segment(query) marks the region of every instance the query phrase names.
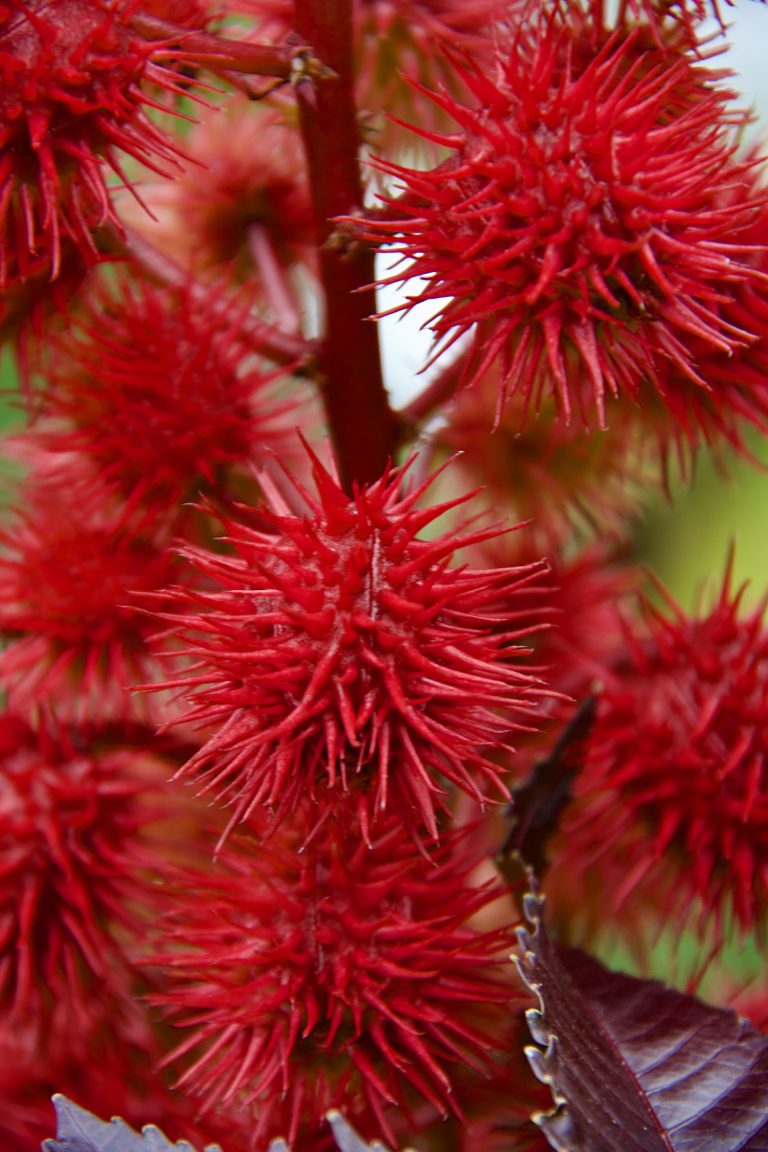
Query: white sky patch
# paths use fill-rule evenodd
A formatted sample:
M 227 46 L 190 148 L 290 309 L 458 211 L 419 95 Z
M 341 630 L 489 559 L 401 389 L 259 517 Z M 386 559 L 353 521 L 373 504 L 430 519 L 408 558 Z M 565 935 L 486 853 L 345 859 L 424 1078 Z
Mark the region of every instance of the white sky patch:
M 407 313 L 400 313 L 385 317 L 378 322 L 381 339 L 384 379 L 395 407 L 401 407 L 422 390 L 439 367 L 435 366 L 419 374 L 431 352 L 433 339 L 431 331 L 422 328 L 439 309 L 440 301 L 430 301 L 416 306 Z M 393 307 L 408 296 L 418 294 L 425 281 L 413 278 L 404 285 L 390 285 L 377 290 L 377 311 L 385 311 Z M 400 256 L 385 251 L 376 254 L 376 279 L 386 278 L 399 262 Z M 401 265 L 396 270 L 399 274 L 405 266 Z
M 768 4 L 755 0 L 739 0 L 732 9 L 722 5 L 722 9 L 728 28 L 727 36 L 730 46 L 728 51 L 722 58 L 736 74 L 734 86 L 740 90 L 747 106 L 753 106 L 760 122 L 751 130 L 751 138 L 757 135 L 765 139 L 768 123 Z

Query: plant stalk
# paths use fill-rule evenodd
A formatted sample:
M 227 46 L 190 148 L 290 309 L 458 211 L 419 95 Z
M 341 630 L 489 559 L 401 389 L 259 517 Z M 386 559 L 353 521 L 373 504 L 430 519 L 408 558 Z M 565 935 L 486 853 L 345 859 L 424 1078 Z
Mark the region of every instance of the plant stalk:
M 325 330 L 321 343 L 319 380 L 342 483 L 349 492 L 354 482 L 364 484 L 378 479 L 395 450 L 399 423 L 390 407 L 383 382 L 377 328 L 370 318 L 372 295 L 358 291 L 374 282 L 374 251 L 359 242 L 346 239 L 334 226 L 334 218 L 359 212 L 362 205 L 362 185 L 359 162 L 359 138 L 354 91 L 352 0 L 304 0 L 296 6 L 295 32 L 329 73 L 298 85 L 301 130 L 307 158 L 319 252 L 325 308 Z

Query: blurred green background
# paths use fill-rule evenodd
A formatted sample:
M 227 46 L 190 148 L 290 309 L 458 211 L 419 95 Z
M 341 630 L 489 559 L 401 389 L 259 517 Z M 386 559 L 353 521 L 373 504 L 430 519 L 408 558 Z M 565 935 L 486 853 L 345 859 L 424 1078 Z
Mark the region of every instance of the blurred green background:
M 750 581 L 744 604 L 754 604 L 768 587 L 768 468 L 768 444 L 762 437 L 752 436 L 751 447 L 759 463 L 726 457 L 727 476 L 706 453 L 699 458 L 693 483 L 689 486 L 674 484 L 669 502 L 660 496 L 653 500 L 635 535 L 638 557 L 653 569 L 683 607 L 688 610 L 710 602 L 721 582 L 730 545 L 735 549 L 734 578 L 736 584 Z

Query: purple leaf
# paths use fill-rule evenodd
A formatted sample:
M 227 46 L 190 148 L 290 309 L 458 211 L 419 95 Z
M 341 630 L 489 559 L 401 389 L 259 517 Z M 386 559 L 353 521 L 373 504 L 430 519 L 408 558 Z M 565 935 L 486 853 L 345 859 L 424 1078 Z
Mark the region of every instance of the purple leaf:
M 53 1099 L 57 1117 L 57 1137 L 43 1141 L 43 1152 L 194 1152 L 192 1145 L 182 1140 L 175 1144 L 168 1140 L 155 1125 L 144 1126 L 141 1135 L 117 1117 L 106 1123 L 61 1095 L 56 1095 Z M 339 1113 L 334 1110 L 326 1114 L 340 1152 L 387 1152 L 386 1148 L 377 1141 L 367 1145 Z M 270 1152 L 290 1152 L 284 1141 L 278 1138 L 270 1146 Z M 217 1145 L 212 1145 L 204 1152 L 221 1152 Z
M 168 1140 L 155 1125 L 144 1126 L 141 1135 L 119 1118 L 114 1118 L 109 1122 L 103 1121 L 58 1093 L 52 1098 L 57 1118 L 57 1137 L 43 1141 L 43 1152 L 194 1152 L 192 1145 L 183 1140 L 175 1144 Z M 220 1152 L 217 1146 L 213 1145 L 204 1152 Z
M 527 1013 L 533 1040 L 544 1047 L 527 1050 L 535 1074 L 552 1088 L 555 1109 L 534 1117 L 557 1152 L 768 1152 L 768 1039 L 733 1011 L 711 1007 L 691 996 L 667 988 L 660 983 L 612 972 L 581 951 L 561 949 L 548 937 L 541 918 L 542 901 L 535 895 L 527 897 L 526 910 L 532 930 L 521 930 L 519 966 L 523 978 L 540 999 L 540 1009 Z

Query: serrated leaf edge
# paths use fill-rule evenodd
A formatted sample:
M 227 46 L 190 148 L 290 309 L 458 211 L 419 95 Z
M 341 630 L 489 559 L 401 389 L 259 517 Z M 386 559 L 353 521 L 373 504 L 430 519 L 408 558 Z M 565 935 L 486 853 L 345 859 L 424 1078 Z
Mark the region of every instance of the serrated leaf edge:
M 539 892 L 534 876 L 529 870 L 528 876 L 530 889 L 523 899 L 523 911 L 530 928 L 524 926 L 517 929 L 518 953 L 512 956 L 520 978 L 537 1000 L 540 1007 L 526 1010 L 526 1022 L 535 1044 L 524 1047 L 524 1052 L 534 1076 L 542 1083 L 549 1087 L 553 1097 L 553 1108 L 545 1112 L 537 1111 L 530 1118 L 542 1131 L 555 1152 L 579 1152 L 566 1098 L 557 1090 L 552 1072 L 557 1050 L 557 1038 L 547 1023 L 546 1010 L 540 985 L 536 980 L 536 957 L 531 945 L 540 933 L 545 899 Z
M 149 1152 L 156 1148 L 163 1152 L 167 1149 L 177 1152 L 196 1152 L 194 1146 L 184 1139 L 174 1143 L 168 1138 L 156 1124 L 148 1123 L 138 1131 L 120 1117 L 114 1116 L 107 1120 L 103 1120 L 59 1092 L 51 1098 L 56 1113 L 58 1130 L 56 1136 L 45 1139 L 41 1146 L 42 1152 L 64 1152 L 70 1141 L 80 1134 L 66 1131 L 72 1121 L 81 1118 L 89 1128 L 97 1130 L 107 1139 L 121 1133 L 133 1141 L 144 1142 L 144 1148 Z M 223 1152 L 218 1144 L 206 1145 L 202 1152 Z M 81 1135 L 93 1143 L 93 1138 L 84 1127 Z
M 66 1152 L 73 1140 L 84 1141 L 96 1148 L 103 1146 L 102 1152 L 107 1152 L 110 1141 L 119 1135 L 123 1136 L 137 1152 L 190 1152 L 196 1152 L 195 1147 L 183 1138 L 174 1144 L 155 1123 L 143 1125 L 140 1133 L 120 1117 L 114 1116 L 107 1120 L 103 1120 L 59 1092 L 51 1097 L 57 1120 L 57 1135 L 43 1140 L 40 1152 Z M 391 1152 L 384 1144 L 376 1140 L 366 1143 L 337 1109 L 331 1109 L 325 1115 L 340 1152 Z M 268 1152 L 291 1152 L 284 1138 L 279 1137 L 270 1143 Z M 219 1145 L 211 1144 L 204 1147 L 203 1152 L 222 1152 Z M 404 1152 L 414 1152 L 405 1148 Z

